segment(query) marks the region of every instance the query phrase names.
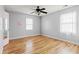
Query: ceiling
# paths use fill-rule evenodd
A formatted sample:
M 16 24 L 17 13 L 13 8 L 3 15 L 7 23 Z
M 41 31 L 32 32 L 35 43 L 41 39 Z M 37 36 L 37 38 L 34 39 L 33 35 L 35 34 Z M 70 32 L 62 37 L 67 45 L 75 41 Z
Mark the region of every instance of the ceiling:
M 36 7 L 36 5 L 6 5 L 5 8 L 7 11 L 11 11 L 23 13 L 31 15 L 38 15 L 36 14 L 32 14 L 31 12 L 35 11 L 33 9 L 37 8 Z M 45 12 L 46 10 L 48 13 L 48 14 L 61 10 L 72 6 L 70 5 L 40 5 L 40 8 L 46 8 Z M 40 16 L 47 15 L 45 14 L 41 14 Z

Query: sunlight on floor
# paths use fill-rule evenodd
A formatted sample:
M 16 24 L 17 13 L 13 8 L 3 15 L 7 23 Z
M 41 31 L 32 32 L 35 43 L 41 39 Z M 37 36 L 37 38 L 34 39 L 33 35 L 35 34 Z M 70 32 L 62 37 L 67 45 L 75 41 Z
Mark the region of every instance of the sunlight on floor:
M 33 48 L 33 44 L 32 40 L 28 40 L 28 42 L 26 44 L 26 49 L 27 49 L 25 53 L 32 53 Z
M 63 48 L 60 48 L 57 53 L 60 54 L 74 54 L 76 52 L 74 52 L 70 49 L 67 47 Z

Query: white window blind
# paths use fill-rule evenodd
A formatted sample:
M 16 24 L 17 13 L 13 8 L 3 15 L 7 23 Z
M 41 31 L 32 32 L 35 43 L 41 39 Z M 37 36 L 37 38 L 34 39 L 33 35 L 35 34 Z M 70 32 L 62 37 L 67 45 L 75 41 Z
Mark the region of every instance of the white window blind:
M 76 34 L 76 12 L 69 12 L 71 13 L 62 14 L 60 17 L 60 31 L 61 33 L 70 34 Z
M 33 19 L 27 18 L 26 19 L 26 30 L 33 30 Z

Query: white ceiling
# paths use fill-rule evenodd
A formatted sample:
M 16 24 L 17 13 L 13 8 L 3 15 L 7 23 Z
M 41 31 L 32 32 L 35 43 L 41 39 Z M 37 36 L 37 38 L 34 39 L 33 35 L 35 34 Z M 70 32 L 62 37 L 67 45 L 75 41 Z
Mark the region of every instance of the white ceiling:
M 32 15 L 37 15 L 35 14 L 31 14 L 31 12 L 35 11 L 33 9 L 37 8 L 36 7 L 36 5 L 8 5 L 4 7 L 6 8 L 5 9 L 9 11 L 20 12 L 20 13 L 24 13 Z M 72 6 L 70 5 L 67 6 L 63 5 L 40 5 L 40 8 L 46 8 L 45 12 L 46 10 L 48 13 L 48 14 L 61 10 Z M 39 15 L 42 16 L 46 14 L 44 14 Z

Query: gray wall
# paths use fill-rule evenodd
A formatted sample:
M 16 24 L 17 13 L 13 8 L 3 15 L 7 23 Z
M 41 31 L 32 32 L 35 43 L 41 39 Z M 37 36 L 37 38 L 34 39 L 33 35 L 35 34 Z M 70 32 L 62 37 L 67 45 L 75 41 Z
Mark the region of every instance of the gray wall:
M 9 12 L 9 35 L 10 39 L 13 39 L 25 37 L 31 35 L 39 35 L 40 33 L 40 17 L 28 15 L 16 12 Z M 25 29 L 26 25 L 26 22 L 25 24 L 26 20 L 26 16 L 28 18 L 32 18 L 33 20 L 33 30 L 26 31 L 26 27 Z
M 67 40 L 77 44 L 79 44 L 79 19 L 78 21 L 79 17 L 78 18 L 79 14 L 79 6 L 75 6 L 73 7 L 59 11 L 45 16 L 40 17 L 27 15 L 21 13 L 15 12 L 9 12 L 9 16 L 10 14 L 9 19 L 9 35 L 11 39 L 20 38 L 25 37 L 31 35 L 40 35 L 38 34 L 46 35 L 50 37 L 53 37 L 58 38 L 62 40 Z M 60 22 L 59 24 L 60 20 L 60 15 L 66 13 L 75 11 L 77 12 L 77 34 L 75 35 L 68 35 L 60 33 Z M 32 18 L 34 21 L 34 29 L 31 31 L 26 31 L 25 25 L 26 27 L 25 23 L 26 17 L 28 18 Z M 21 24 L 19 27 L 18 22 L 21 22 Z
M 59 11 L 45 16 L 41 17 L 41 23 L 42 21 L 41 26 L 41 34 L 46 35 L 50 37 L 53 37 L 58 38 L 62 40 L 67 40 L 77 44 L 79 44 L 79 6 L 73 6 L 73 7 Z M 75 35 L 68 35 L 60 33 L 60 15 L 66 13 L 71 12 L 75 11 L 76 11 L 77 15 L 77 34 Z

